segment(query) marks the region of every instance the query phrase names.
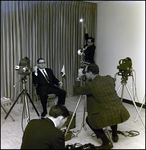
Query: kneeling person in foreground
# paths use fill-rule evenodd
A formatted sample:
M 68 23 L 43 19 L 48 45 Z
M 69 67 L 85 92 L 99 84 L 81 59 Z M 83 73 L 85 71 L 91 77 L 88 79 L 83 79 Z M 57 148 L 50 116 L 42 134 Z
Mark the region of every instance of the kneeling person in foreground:
M 60 129 L 64 124 L 66 122 L 68 115 L 69 117 L 69 112 L 67 108 L 65 106 L 61 105 L 53 105 L 50 109 L 48 117 L 41 119 L 34 119 L 30 121 L 26 127 L 22 140 L 21 150 L 22 149 L 65 149 L 65 139 L 64 134 Z

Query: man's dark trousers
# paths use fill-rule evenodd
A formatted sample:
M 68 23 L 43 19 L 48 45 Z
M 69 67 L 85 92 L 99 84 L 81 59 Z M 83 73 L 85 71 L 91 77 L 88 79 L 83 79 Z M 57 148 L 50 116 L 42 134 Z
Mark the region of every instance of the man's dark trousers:
M 45 86 L 47 87 L 43 87 L 43 91 L 42 89 L 39 95 L 40 97 L 40 98 L 43 108 L 43 112 L 46 112 L 47 114 L 47 102 L 48 94 L 52 94 L 52 93 L 56 95 L 58 98 L 58 103 L 56 104 L 64 105 L 65 103 L 66 91 L 57 87 L 53 87 L 49 86 L 50 87 Z

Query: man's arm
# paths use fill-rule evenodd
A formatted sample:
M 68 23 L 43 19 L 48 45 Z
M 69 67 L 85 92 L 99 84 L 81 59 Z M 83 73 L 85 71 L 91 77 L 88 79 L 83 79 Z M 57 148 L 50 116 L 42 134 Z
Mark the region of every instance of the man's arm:
M 32 80 L 33 84 L 36 84 L 34 85 L 39 84 L 38 75 L 36 77 L 35 72 L 32 72 Z
M 92 94 L 91 91 L 91 89 L 87 84 L 83 86 L 80 86 L 80 81 L 75 81 L 75 83 L 73 87 L 73 93 L 76 95 L 83 95 Z
M 33 69 L 34 71 L 32 73 L 32 80 L 33 84 L 36 84 L 34 85 L 39 84 L 38 75 L 38 67 L 36 66 L 35 65 Z
M 84 24 L 85 34 L 85 40 L 86 42 L 84 48 L 87 46 L 87 41 L 89 36 L 88 35 L 87 26 L 88 25 Z

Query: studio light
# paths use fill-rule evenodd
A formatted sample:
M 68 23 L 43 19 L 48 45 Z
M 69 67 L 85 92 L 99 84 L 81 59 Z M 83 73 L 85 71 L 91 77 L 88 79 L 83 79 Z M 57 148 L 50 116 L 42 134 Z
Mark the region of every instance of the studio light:
M 83 22 L 83 19 L 82 18 L 78 21 Z

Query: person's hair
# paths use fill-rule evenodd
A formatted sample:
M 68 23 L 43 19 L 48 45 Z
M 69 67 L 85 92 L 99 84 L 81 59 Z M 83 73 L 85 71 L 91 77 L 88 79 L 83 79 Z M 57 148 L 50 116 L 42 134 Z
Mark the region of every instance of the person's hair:
M 65 118 L 69 116 L 70 115 L 68 110 L 65 106 L 61 105 L 54 105 L 50 108 L 49 115 L 55 118 L 57 118 L 59 116 L 63 116 Z
M 45 60 L 42 58 L 40 58 L 37 60 L 37 63 L 38 65 L 40 60 Z
M 93 73 L 94 74 L 99 74 L 99 67 L 94 63 L 95 64 L 91 63 L 93 64 L 89 64 L 87 68 L 87 72 L 89 72 L 89 71 Z
M 93 42 L 96 40 L 92 37 L 88 37 L 88 39 L 91 39 L 91 42 L 95 43 Z

